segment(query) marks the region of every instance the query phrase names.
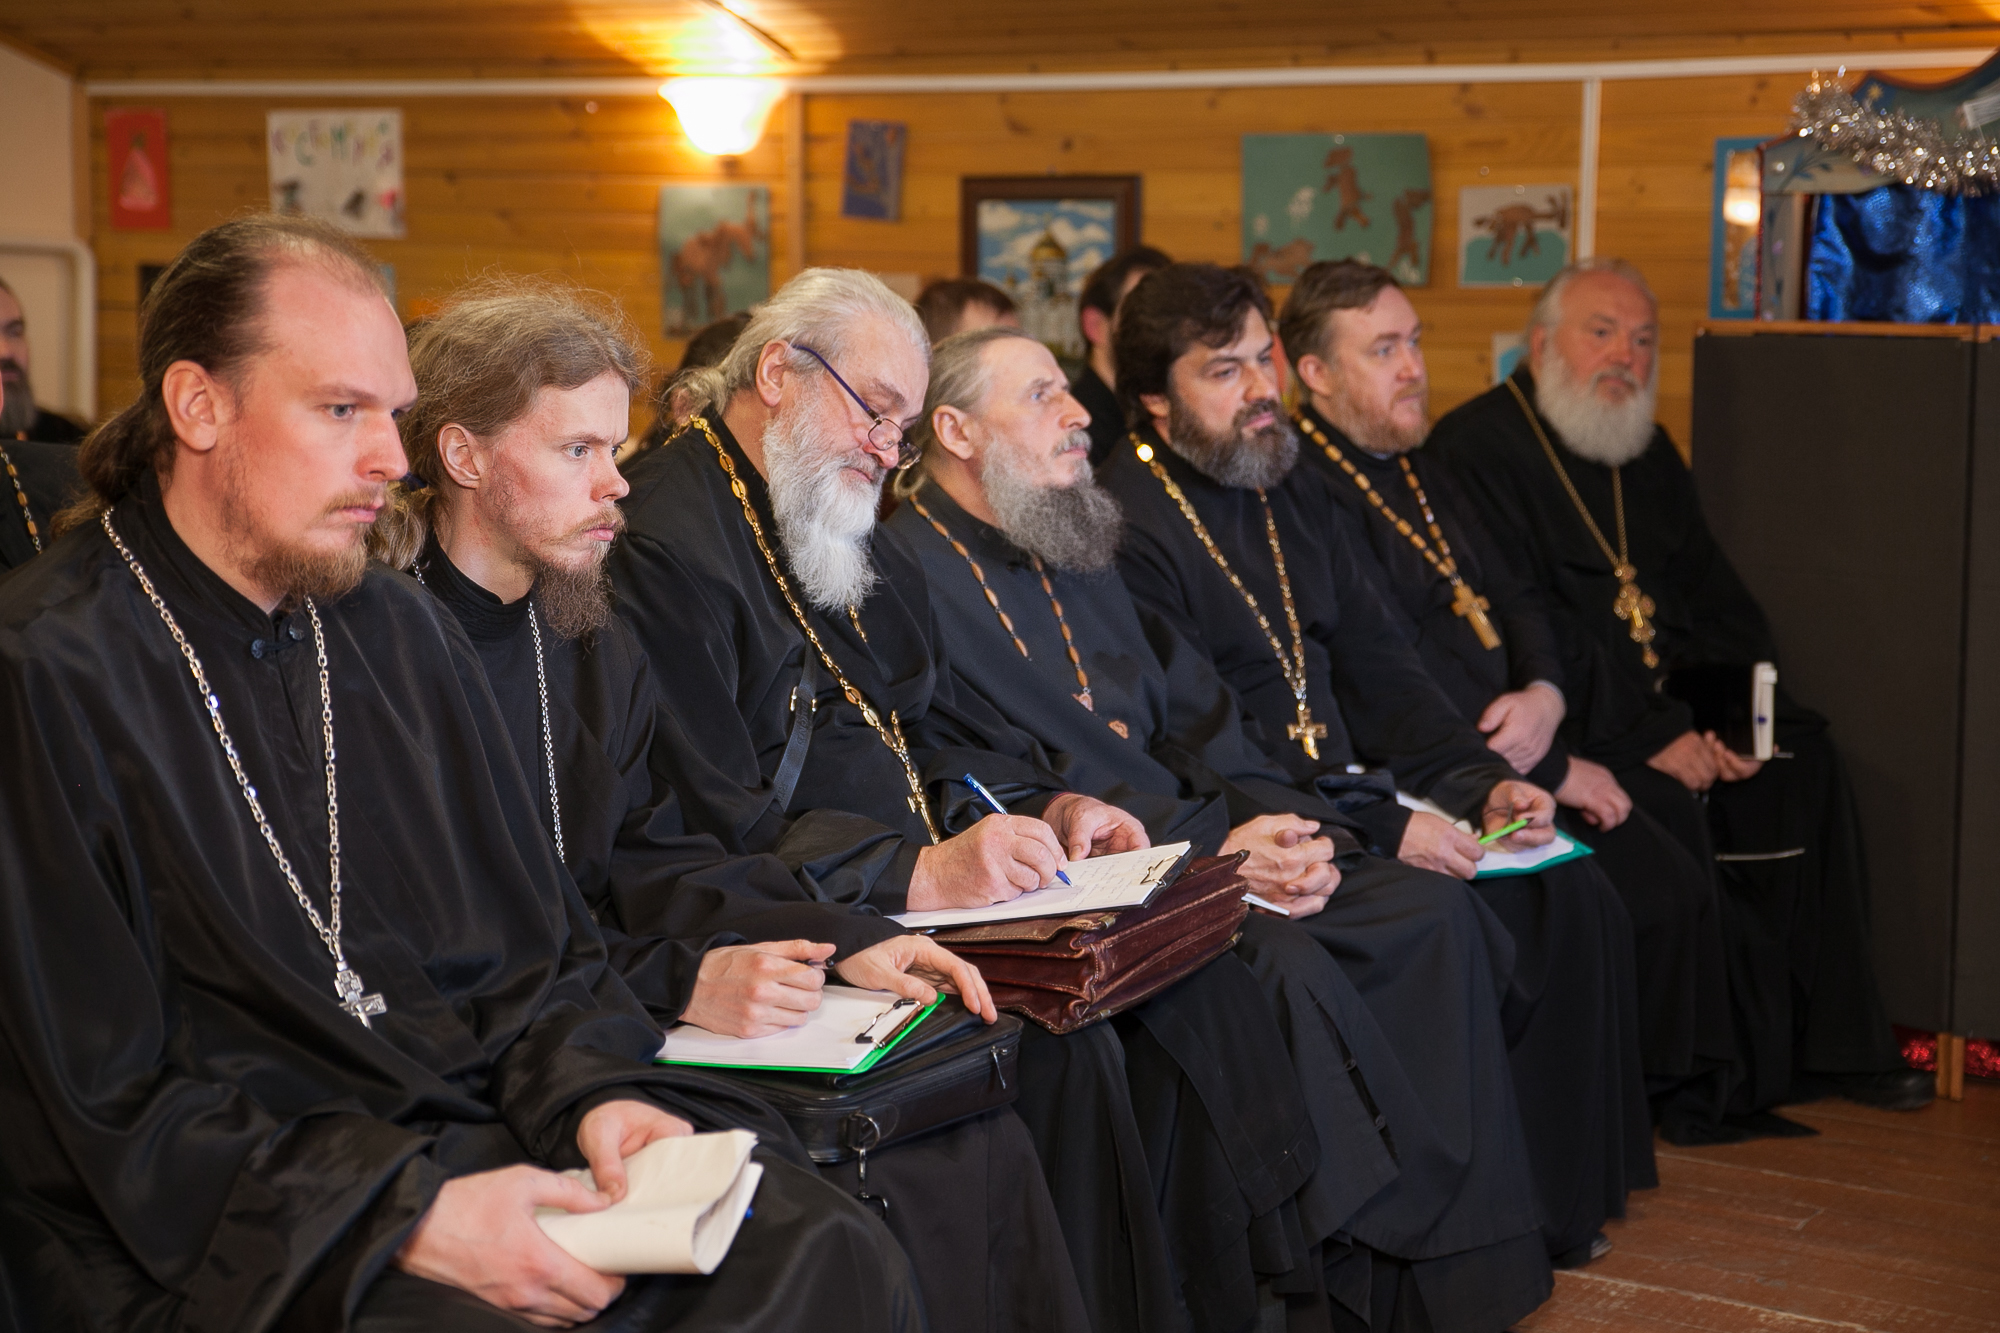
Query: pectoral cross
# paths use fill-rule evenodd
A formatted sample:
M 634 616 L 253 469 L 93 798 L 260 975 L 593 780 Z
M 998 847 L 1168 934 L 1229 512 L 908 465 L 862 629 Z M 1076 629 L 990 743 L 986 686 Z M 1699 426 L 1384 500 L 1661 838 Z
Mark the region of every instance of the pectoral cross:
M 363 994 L 364 984 L 353 968 L 343 966 L 336 972 L 335 985 L 341 1008 L 368 1028 L 372 1028 L 371 1017 L 386 1014 L 386 1003 L 381 993 Z
M 1455 614 L 1466 619 L 1476 634 L 1483 648 L 1490 650 L 1501 647 L 1501 640 L 1487 613 L 1490 607 L 1488 600 L 1475 594 L 1468 584 L 1461 581 L 1454 582 L 1452 610 Z
M 1649 620 L 1656 610 L 1655 602 L 1640 590 L 1635 582 L 1636 568 L 1622 562 L 1613 569 L 1614 576 L 1619 582 L 1619 590 L 1612 609 L 1614 616 L 1630 623 L 1629 638 L 1641 647 L 1643 663 L 1650 669 L 1659 666 L 1659 657 L 1651 645 L 1657 633 Z
M 1320 757 L 1317 741 L 1329 734 L 1326 725 L 1313 722 L 1310 711 L 1304 700 L 1297 700 L 1297 722 L 1287 726 L 1287 737 L 1300 743 L 1309 758 L 1316 760 Z

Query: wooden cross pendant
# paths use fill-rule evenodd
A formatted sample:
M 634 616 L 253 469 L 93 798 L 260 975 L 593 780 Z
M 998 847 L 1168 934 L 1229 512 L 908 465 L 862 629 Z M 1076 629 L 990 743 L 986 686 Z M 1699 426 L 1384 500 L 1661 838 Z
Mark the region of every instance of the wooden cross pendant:
M 1489 600 L 1475 594 L 1468 584 L 1461 581 L 1454 584 L 1452 609 L 1456 615 L 1466 619 L 1474 631 L 1484 649 L 1491 650 L 1501 647 L 1501 640 L 1487 613 L 1490 608 Z
M 1287 737 L 1300 743 L 1309 758 L 1316 760 L 1320 757 L 1317 741 L 1329 734 L 1326 725 L 1313 722 L 1309 708 L 1302 699 L 1297 702 L 1297 722 L 1287 726 Z
M 362 1023 L 364 1027 L 372 1028 L 371 1017 L 386 1014 L 386 1003 L 381 993 L 363 994 L 364 984 L 353 969 L 343 966 L 336 972 L 335 985 L 342 1009 Z

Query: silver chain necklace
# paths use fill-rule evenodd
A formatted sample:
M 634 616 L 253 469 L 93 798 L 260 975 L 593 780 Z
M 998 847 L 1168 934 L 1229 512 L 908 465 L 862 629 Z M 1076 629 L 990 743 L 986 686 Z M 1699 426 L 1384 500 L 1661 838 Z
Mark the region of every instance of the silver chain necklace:
M 323 919 L 308 897 L 272 829 L 223 721 L 218 698 L 211 688 L 200 659 L 132 551 L 122 541 L 107 512 L 100 516 L 103 529 L 132 572 L 185 658 L 227 762 L 260 833 L 296 899 L 333 959 L 336 969 L 334 984 L 341 1009 L 371 1029 L 371 1018 L 388 1012 L 381 993 L 364 994 L 364 982 L 346 960 L 342 944 L 341 867 L 335 754 L 328 662 L 322 623 L 312 598 L 303 601 L 313 626 L 321 700 L 329 838 L 329 870 L 330 896 L 328 918 Z
M 559 862 L 567 866 L 552 741 L 552 731 L 542 638 L 534 605 L 530 598 L 528 613 L 534 646 L 540 711 L 541 736 L 543 745 L 551 810 L 553 840 Z M 410 572 L 422 586 L 428 587 L 420 564 L 412 564 Z

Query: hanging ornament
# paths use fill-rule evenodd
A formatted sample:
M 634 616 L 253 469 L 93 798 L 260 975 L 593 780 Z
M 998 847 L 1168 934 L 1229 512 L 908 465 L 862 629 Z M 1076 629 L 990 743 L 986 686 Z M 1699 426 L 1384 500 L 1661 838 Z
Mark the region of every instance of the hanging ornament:
M 1947 194 L 1983 194 L 2000 187 L 2000 146 L 1976 135 L 1960 140 L 1948 136 L 1938 121 L 1914 117 L 1901 110 L 1873 111 L 1846 89 L 1839 75 L 1815 71 L 1794 102 L 1791 133 L 1815 141 L 1822 149 L 1848 154 L 1856 163 L 1889 180 Z

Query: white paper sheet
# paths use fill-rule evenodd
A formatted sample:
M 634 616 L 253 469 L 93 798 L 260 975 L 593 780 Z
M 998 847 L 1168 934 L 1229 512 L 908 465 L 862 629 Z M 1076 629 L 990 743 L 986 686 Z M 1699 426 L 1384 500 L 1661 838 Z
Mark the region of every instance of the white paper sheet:
M 1113 910 L 1143 904 L 1189 849 L 1190 843 L 1180 842 L 1131 852 L 1114 854 L 1064 864 L 1072 883 L 1067 886 L 1058 883 L 1005 902 L 976 908 L 944 909 L 906 913 L 892 919 L 916 931 L 963 925 L 980 925 L 1015 920 Z
M 571 1214 L 556 1208 L 537 1208 L 536 1221 L 557 1244 L 587 1266 L 607 1274 L 712 1273 L 727 1254 L 764 1171 L 749 1157 L 758 1137 L 746 1129 L 657 1140 L 625 1160 L 629 1190 L 623 1199 L 600 1212 Z M 587 1169 L 565 1173 L 595 1190 L 595 1182 Z
M 1539 865 L 1573 853 L 1577 845 L 1558 832 L 1550 844 L 1519 851 L 1504 851 L 1496 845 L 1487 846 L 1474 879 L 1492 875 L 1524 873 Z M 1455 818 L 1431 801 L 1398 790 L 1397 801 L 1410 810 L 1434 815 L 1451 823 L 1462 832 L 1478 836 L 1469 821 Z
M 804 1025 L 761 1038 L 740 1038 L 721 1035 L 686 1023 L 668 1030 L 658 1058 L 671 1062 L 754 1068 L 808 1069 L 835 1072 L 852 1069 L 870 1054 L 874 1046 L 854 1039 L 899 1001 L 894 993 L 827 984 L 822 990 L 820 1005 Z

